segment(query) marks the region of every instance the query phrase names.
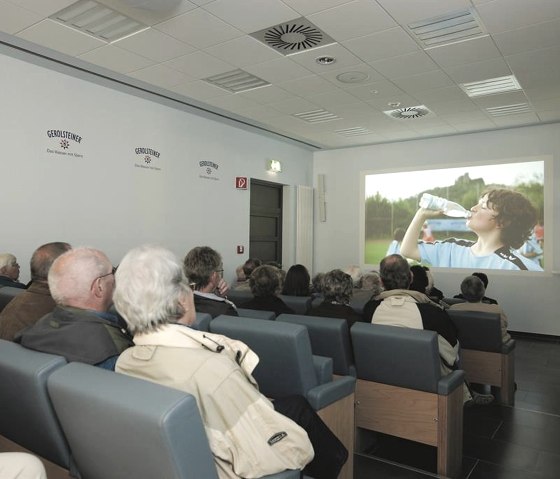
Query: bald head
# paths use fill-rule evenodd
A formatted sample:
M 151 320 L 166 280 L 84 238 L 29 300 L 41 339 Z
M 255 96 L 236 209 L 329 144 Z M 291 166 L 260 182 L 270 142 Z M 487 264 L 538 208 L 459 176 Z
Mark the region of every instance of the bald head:
M 55 259 L 67 251 L 71 249 L 71 245 L 65 242 L 51 242 L 43 245 L 36 249 L 31 258 L 30 264 L 31 278 L 34 281 L 40 281 L 47 282 L 48 277 L 48 273 Z
M 380 274 L 385 290 L 404 289 L 408 289 L 412 279 L 410 268 L 408 262 L 400 255 L 395 254 L 385 257 L 380 264 Z
M 88 248 L 76 248 L 68 251 L 58 257 L 53 263 L 48 274 L 48 282 L 52 296 L 57 304 L 84 309 L 90 309 L 98 311 L 106 311 L 111 303 L 114 286 L 114 277 L 112 273 L 112 265 L 107 256 L 99 250 Z

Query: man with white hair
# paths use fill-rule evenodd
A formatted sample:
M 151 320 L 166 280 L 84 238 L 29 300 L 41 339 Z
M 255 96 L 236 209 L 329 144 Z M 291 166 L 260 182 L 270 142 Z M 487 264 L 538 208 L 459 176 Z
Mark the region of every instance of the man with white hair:
M 42 318 L 33 326 L 23 331 L 15 340 L 28 348 L 48 353 L 64 356 L 69 362 L 76 361 L 94 365 L 113 370 L 117 359 L 121 352 L 132 345 L 131 339 L 119 322 L 116 316 L 107 311 L 112 302 L 112 297 L 115 284 L 114 275 L 115 271 L 106 255 L 99 250 L 88 248 L 77 248 L 68 251 L 55 260 L 48 274 L 48 282 L 52 296 L 57 306 L 53 311 Z
M 0 287 L 7 286 L 25 289 L 26 285 L 17 281 L 19 278 L 20 270 L 20 266 L 17 261 L 17 258 L 13 254 L 9 253 L 2 253 L 0 256 Z

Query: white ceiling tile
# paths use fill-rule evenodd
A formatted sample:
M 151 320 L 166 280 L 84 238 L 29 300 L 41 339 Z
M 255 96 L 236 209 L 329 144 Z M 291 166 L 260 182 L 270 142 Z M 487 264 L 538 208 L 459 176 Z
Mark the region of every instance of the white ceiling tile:
M 16 35 L 22 38 L 72 56 L 76 56 L 99 47 L 106 45 L 106 42 L 102 41 L 48 19 L 27 28 Z
M 239 95 L 246 97 L 261 104 L 267 104 L 286 100 L 290 100 L 294 98 L 294 95 L 286 90 L 273 85 L 268 86 L 259 88 L 244 92 L 239 93 Z
M 304 96 L 323 93 L 336 90 L 337 88 L 334 84 L 317 75 L 314 75 L 286 82 L 278 83 L 281 88 L 299 96 Z
M 410 107 L 417 106 L 421 104 L 418 99 L 409 95 L 404 93 L 385 98 L 373 98 L 367 101 L 367 103 L 377 110 L 382 112 L 387 110 L 391 110 L 397 108 Z M 398 107 L 394 105 L 398 103 Z
M 532 88 L 523 89 L 526 95 L 531 101 L 536 101 L 544 99 L 554 98 L 560 96 L 560 82 L 556 83 L 552 83 L 544 87 Z
M 539 111 L 560 110 L 560 96 L 554 98 L 542 99 L 536 100 L 531 102 L 534 109 Z
M 214 106 L 227 110 L 240 112 L 251 108 L 255 108 L 259 106 L 258 103 L 248 98 L 241 96 L 238 94 L 231 94 L 229 95 L 216 97 L 206 100 L 206 102 Z
M 559 110 L 553 111 L 538 111 L 536 112 L 538 117 L 544 122 L 556 122 L 560 121 L 560 108 Z
M 308 76 L 312 73 L 303 67 L 292 61 L 288 58 L 281 58 L 274 60 L 265 62 L 254 65 L 247 66 L 245 70 L 271 83 L 278 83 Z
M 120 73 L 127 73 L 147 67 L 153 63 L 151 60 L 131 52 L 124 50 L 112 45 L 107 45 L 85 53 L 79 56 L 80 59 Z
M 220 18 L 224 21 L 247 33 L 252 33 L 273 25 L 295 19 L 301 16 L 299 13 L 289 7 L 280 0 L 217 0 L 201 7 Z
M 189 0 L 193 3 L 200 6 L 210 3 L 215 0 Z
M 511 75 L 512 73 L 509 67 L 503 58 L 500 57 L 473 63 L 468 63 L 460 65 L 444 68 L 444 70 L 456 83 L 465 83 L 484 80 L 494 78 Z
M 377 33 L 357 38 L 342 42 L 345 47 L 364 61 L 369 63 L 380 60 L 418 51 L 420 48 L 402 28 L 398 27 Z
M 338 89 L 330 92 L 313 95 L 305 97 L 310 101 L 328 110 L 337 106 L 354 104 L 360 101 L 354 96 L 348 93 L 344 90 Z
M 560 19 L 550 21 L 511 31 L 500 33 L 493 35 L 494 40 L 503 55 L 510 55 L 522 52 L 549 47 L 560 44 Z
M 457 133 L 457 130 L 453 127 L 449 125 L 435 126 L 431 126 L 423 127 L 419 125 L 419 126 L 415 128 L 417 132 L 422 134 L 422 136 L 433 136 L 448 135 Z
M 407 75 L 413 75 L 440 69 L 431 58 L 425 53 L 421 51 L 417 51 L 408 54 L 373 62 L 370 62 L 374 69 L 389 79 L 398 78 Z
M 185 82 L 169 87 L 170 90 L 184 96 L 198 100 L 204 100 L 215 97 L 228 95 L 231 93 L 227 91 L 215 86 L 201 80 Z
M 290 59 L 310 70 L 318 74 L 325 73 L 331 70 L 337 70 L 341 68 L 346 68 L 361 64 L 361 60 L 351 53 L 345 48 L 339 44 L 333 44 L 296 54 L 290 56 Z M 322 65 L 317 63 L 315 59 L 326 56 L 335 58 L 335 62 L 329 65 Z
M 487 59 L 496 58 L 501 56 L 499 51 L 492 40 L 490 35 L 455 43 L 432 48 L 426 51 L 434 61 L 442 67 L 454 66 L 466 63 L 473 63 Z
M 314 14 L 308 16 L 309 20 L 337 41 L 342 41 L 371 34 L 377 32 L 389 29 L 397 25 L 395 21 L 377 4 L 369 0 L 357 0 L 352 2 Z
M 250 36 L 244 36 L 212 46 L 205 49 L 206 52 L 231 64 L 240 67 L 248 65 L 260 63 L 273 59 L 284 58 L 281 54 Z
M 523 91 L 518 91 L 514 92 L 511 92 L 499 94 L 489 95 L 472 98 L 472 101 L 482 109 L 525 103 L 528 101 Z
M 111 43 L 121 48 L 133 52 L 158 62 L 166 61 L 195 51 L 195 48 L 159 31 L 151 28 L 145 30 L 119 41 Z
M 284 115 L 275 109 L 265 105 L 259 105 L 258 107 L 246 109 L 243 113 L 249 118 L 255 120 L 259 122 L 265 121 L 269 119 Z
M 510 115 L 494 118 L 493 117 L 493 122 L 498 126 L 503 126 L 501 127 L 510 126 L 518 126 L 534 124 L 538 123 L 539 119 L 536 113 L 528 113 L 516 115 Z
M 432 110 L 443 120 L 452 125 L 468 122 L 481 121 L 487 120 L 487 115 L 480 110 L 474 110 L 470 112 L 458 112 L 443 114 L 438 114 L 436 110 Z
M 283 0 L 284 3 L 304 16 L 338 6 L 347 3 L 349 3 L 353 0 Z
M 485 129 L 494 129 L 496 126 L 492 120 L 487 118 L 485 119 L 480 119 L 475 121 L 457 122 L 453 124 L 453 125 L 457 131 L 465 133 L 466 132 L 472 132 L 481 131 Z
M 442 102 L 455 101 L 459 101 L 465 98 L 466 94 L 457 86 L 451 86 L 449 87 L 437 88 L 423 91 L 415 93 L 415 97 L 428 107 L 430 107 L 429 103 L 432 101 Z
M 170 35 L 186 43 L 200 48 L 204 48 L 224 42 L 243 35 L 242 32 L 207 12 L 201 8 L 197 9 L 173 18 L 165 22 L 155 25 L 154 28 Z
M 419 1 L 401 0 L 376 0 L 396 21 L 402 25 L 406 25 L 419 20 L 427 19 L 467 8 L 471 6 L 469 0 L 446 0 L 442 2 L 441 0 L 423 0 Z
M 521 27 L 543 22 L 560 17 L 560 3 L 556 0 L 497 0 L 479 5 L 476 8 L 485 26 L 490 33 L 497 33 L 517 29 Z
M 536 50 L 529 52 L 525 52 L 505 57 L 514 74 L 523 88 L 536 88 L 546 86 L 552 84 L 560 84 L 560 46 L 556 46 L 551 48 Z
M 355 86 L 355 87 L 346 89 L 347 92 L 364 101 L 372 101 L 378 98 L 384 99 L 404 95 L 404 92 L 393 83 L 387 80 L 382 80 L 365 85 Z
M 200 79 L 234 70 L 236 70 L 234 66 L 225 62 L 202 51 L 195 51 L 195 52 L 166 62 L 165 65 L 176 70 L 186 74 L 191 78 L 196 79 Z
M 9 0 L 9 3 L 14 4 L 25 9 L 47 17 L 59 11 L 77 1 L 78 0 L 39 0 L 41 1 L 33 0 Z
M 347 67 L 330 71 L 319 75 L 340 88 L 346 89 L 368 84 L 386 79 L 382 75 L 375 70 L 369 65 L 365 63 L 359 63 L 358 65 L 354 65 L 351 67 Z M 340 81 L 337 77 L 338 76 L 345 73 L 363 73 L 367 75 L 367 78 L 362 81 L 355 83 L 345 83 Z
M 189 82 L 190 78 L 183 74 L 173 69 L 161 64 L 157 64 L 143 69 L 128 73 L 128 76 L 141 80 L 147 83 L 150 83 L 163 88 L 166 88 L 183 83 Z
M 180 0 L 177 5 L 171 8 L 159 8 L 160 4 L 156 1 L 151 2 L 154 8 L 137 8 L 126 5 L 125 0 L 101 0 L 101 2 L 118 11 L 144 24 L 151 26 L 159 23 L 192 10 L 198 8 L 196 4 L 186 0 Z
M 0 18 L 0 30 L 9 34 L 14 34 L 40 21 L 43 17 L 38 14 L 4 1 L 0 0 L 0 9 L 1 13 Z
M 464 99 L 457 101 L 444 101 L 436 99 L 430 101 L 430 110 L 434 111 L 438 116 L 453 115 L 463 113 L 467 113 L 467 116 L 474 112 L 480 111 L 480 107 L 471 101 L 469 98 L 465 97 Z
M 299 97 L 297 97 L 290 100 L 286 100 L 279 102 L 275 102 L 267 105 L 285 114 L 291 115 L 297 113 L 320 109 L 318 105 Z
M 440 70 L 436 70 L 416 75 L 405 76 L 401 78 L 392 79 L 392 82 L 404 91 L 413 94 L 417 92 L 434 88 L 439 88 L 453 85 L 454 84 L 447 74 Z

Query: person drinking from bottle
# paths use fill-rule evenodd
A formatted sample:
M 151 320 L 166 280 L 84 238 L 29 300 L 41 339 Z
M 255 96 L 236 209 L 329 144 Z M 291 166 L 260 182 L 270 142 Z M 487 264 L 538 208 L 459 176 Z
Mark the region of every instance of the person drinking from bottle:
M 477 236 L 477 241 L 453 238 L 449 238 L 442 241 L 428 242 L 419 241 L 418 236 L 426 220 L 444 214 L 443 203 L 431 202 L 417 211 L 406 232 L 401 245 L 401 255 L 437 267 L 449 267 L 479 269 L 498 269 L 543 271 L 539 265 L 515 253 L 514 250 L 522 245 L 529 236 L 536 222 L 537 216 L 536 210 L 525 196 L 518 192 L 506 189 L 491 189 L 482 195 L 478 203 L 470 209 L 470 214 L 465 223 Z

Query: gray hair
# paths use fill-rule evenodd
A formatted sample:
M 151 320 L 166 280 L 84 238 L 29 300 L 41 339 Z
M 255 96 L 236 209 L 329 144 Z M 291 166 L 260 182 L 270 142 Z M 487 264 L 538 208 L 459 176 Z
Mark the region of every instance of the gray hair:
M 274 295 L 280 291 L 281 285 L 281 281 L 278 268 L 268 265 L 262 265 L 254 269 L 249 278 L 249 284 L 251 291 L 255 297 L 264 297 Z
M 349 274 L 345 273 L 339 269 L 335 269 L 325 274 L 322 281 L 322 293 L 326 301 L 335 301 L 342 304 L 348 304 L 352 297 L 353 289 L 353 280 Z
M 71 249 L 56 258 L 51 267 L 48 274 L 48 282 L 51 294 L 56 303 L 61 305 L 83 303 L 87 301 L 90 296 L 92 283 L 99 277 L 111 272 L 112 267 L 111 263 L 105 254 L 99 250 L 86 247 L 79 247 L 81 248 Z
M 13 254 L 9 253 L 3 253 L 1 254 L 0 255 L 0 270 L 4 269 L 3 268 L 12 266 L 16 264 L 17 263 L 17 259 Z
M 365 273 L 362 278 L 362 290 L 367 290 L 372 292 L 372 296 L 377 296 L 384 290 L 382 285 L 381 280 L 379 273 L 375 271 L 370 271 L 372 272 Z
M 192 293 L 180 262 L 172 252 L 160 246 L 144 245 L 129 251 L 120 263 L 116 273 L 116 285 L 113 297 L 114 304 L 117 310 L 125 320 L 132 334 L 141 334 L 157 330 L 163 325 L 175 321 L 183 316 L 185 311 L 180 301 Z
M 343 270 L 343 272 L 351 276 L 353 283 L 354 287 L 357 288 L 361 288 L 362 275 L 363 275 L 362 271 L 360 267 L 356 265 L 351 265 L 349 266 Z
M 481 301 L 485 294 L 485 289 L 483 281 L 477 276 L 472 275 L 466 277 L 461 284 L 461 291 L 465 299 L 469 302 L 476 303 Z
M 62 254 L 71 249 L 71 245 L 65 242 L 51 242 L 43 245 L 36 249 L 31 258 L 30 263 L 31 279 L 35 281 L 47 281 L 49 271 L 54 261 Z

